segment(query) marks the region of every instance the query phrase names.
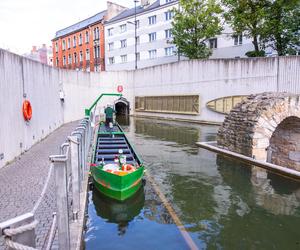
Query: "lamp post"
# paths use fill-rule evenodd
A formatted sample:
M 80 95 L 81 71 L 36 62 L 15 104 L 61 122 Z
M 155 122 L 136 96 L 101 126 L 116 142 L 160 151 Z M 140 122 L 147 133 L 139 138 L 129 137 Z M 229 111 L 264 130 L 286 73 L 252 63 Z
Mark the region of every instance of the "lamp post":
M 137 3 L 139 2 L 138 0 L 134 0 L 135 6 L 135 11 L 134 22 L 128 21 L 126 22 L 133 25 L 134 25 L 135 29 L 135 36 L 134 34 L 135 38 L 135 69 L 139 68 L 138 67 L 137 62 Z
M 137 66 L 137 6 L 138 0 L 134 0 L 135 6 L 135 20 L 134 24 L 135 26 L 135 69 L 139 68 Z

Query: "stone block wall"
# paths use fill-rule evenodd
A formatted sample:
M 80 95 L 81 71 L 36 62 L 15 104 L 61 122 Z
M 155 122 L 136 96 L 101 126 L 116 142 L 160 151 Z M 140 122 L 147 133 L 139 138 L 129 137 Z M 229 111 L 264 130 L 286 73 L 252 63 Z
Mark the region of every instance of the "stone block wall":
M 300 137 L 300 121 L 300 102 L 300 96 L 288 93 L 277 93 L 270 92 L 250 96 L 245 100 L 236 106 L 226 118 L 218 133 L 218 145 L 222 148 L 254 158 L 258 160 L 267 161 L 286 167 L 299 170 L 300 158 L 300 147 L 299 140 L 295 139 Z

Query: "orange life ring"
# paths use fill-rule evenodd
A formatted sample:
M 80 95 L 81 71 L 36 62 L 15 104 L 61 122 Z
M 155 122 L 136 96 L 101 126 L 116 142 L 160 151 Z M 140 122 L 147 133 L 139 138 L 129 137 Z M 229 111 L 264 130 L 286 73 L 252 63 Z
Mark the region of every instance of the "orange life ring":
M 134 172 L 136 170 L 135 167 L 129 164 L 124 164 L 122 167 L 122 171 L 130 172 Z
M 24 100 L 22 107 L 23 115 L 25 120 L 27 121 L 31 120 L 32 116 L 32 108 L 30 102 L 28 100 Z

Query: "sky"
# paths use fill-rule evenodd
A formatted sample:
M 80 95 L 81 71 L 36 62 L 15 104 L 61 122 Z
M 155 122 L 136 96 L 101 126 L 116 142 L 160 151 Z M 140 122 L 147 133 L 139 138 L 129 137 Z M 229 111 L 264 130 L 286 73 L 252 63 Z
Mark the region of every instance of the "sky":
M 0 0 L 0 48 L 6 49 L 18 54 L 29 53 L 33 45 L 40 47 L 43 44 L 51 45 L 51 39 L 53 39 L 56 31 L 64 28 L 89 17 L 101 11 L 106 9 L 106 0 L 86 0 L 82 1 L 76 0 Z M 133 0 L 112 0 L 112 2 L 128 7 L 133 7 Z

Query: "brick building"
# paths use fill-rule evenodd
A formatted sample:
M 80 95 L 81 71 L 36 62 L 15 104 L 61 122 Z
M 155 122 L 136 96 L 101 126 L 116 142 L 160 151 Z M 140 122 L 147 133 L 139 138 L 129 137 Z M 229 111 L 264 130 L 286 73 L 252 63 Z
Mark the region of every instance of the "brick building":
M 56 67 L 77 70 L 97 72 L 104 71 L 105 69 L 105 58 L 104 29 L 104 22 L 112 18 L 127 8 L 107 1 L 107 10 L 100 12 L 93 16 L 86 19 L 61 30 L 57 31 L 55 37 L 52 41 L 53 53 L 53 65 Z

